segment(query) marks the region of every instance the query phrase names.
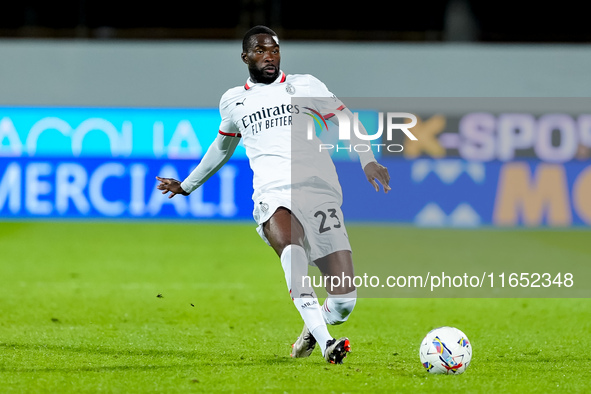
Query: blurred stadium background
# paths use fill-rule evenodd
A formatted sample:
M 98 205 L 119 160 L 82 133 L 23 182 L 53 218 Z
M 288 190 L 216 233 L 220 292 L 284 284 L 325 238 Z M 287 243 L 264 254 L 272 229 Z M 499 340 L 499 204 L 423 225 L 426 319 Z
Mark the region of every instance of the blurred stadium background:
M 312 73 L 340 97 L 416 97 L 441 98 L 439 104 L 463 97 L 498 98 L 496 110 L 488 107 L 491 102 L 450 113 L 436 109 L 420 114 L 419 144 L 405 144 L 405 153 L 382 158 L 391 161 L 398 193 L 386 203 L 396 208 L 386 213 L 357 211 L 353 204 L 345 205 L 347 217 L 358 220 L 382 220 L 431 226 L 527 225 L 578 226 L 591 224 L 591 170 L 589 159 L 591 124 L 587 97 L 591 87 L 588 71 L 591 67 L 591 33 L 583 22 L 584 13 L 575 11 L 568 2 L 552 8 L 515 3 L 456 0 L 397 4 L 391 7 L 372 2 L 354 10 L 319 1 L 309 8 L 293 2 L 254 0 L 209 3 L 196 11 L 187 3 L 172 2 L 152 7 L 135 7 L 125 3 L 83 0 L 52 4 L 40 2 L 4 2 L 0 16 L 0 212 L 1 218 L 64 217 L 250 219 L 250 174 L 243 150 L 239 150 L 230 164 L 190 199 L 165 200 L 154 191 L 154 177 L 157 173 L 183 178 L 198 161 L 215 136 L 219 119 L 217 103 L 226 88 L 243 84 L 248 74 L 239 58 L 241 34 L 253 24 L 265 24 L 277 30 L 282 39 L 283 69 L 288 73 Z M 534 101 L 542 97 L 561 98 L 554 101 Z M 523 98 L 508 103 L 501 98 Z

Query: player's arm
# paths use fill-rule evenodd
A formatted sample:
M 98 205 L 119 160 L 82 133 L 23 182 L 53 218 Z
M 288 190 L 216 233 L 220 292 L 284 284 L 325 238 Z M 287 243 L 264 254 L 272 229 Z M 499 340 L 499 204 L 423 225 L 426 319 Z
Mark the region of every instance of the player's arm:
M 379 191 L 379 184 L 383 184 L 384 192 L 387 193 L 391 188 L 389 185 L 390 177 L 387 168 L 378 163 L 371 149 L 366 152 L 357 152 L 364 172 L 368 180 L 374 187 L 376 191 Z M 365 144 L 365 142 L 358 137 L 356 133 L 351 133 L 351 145 L 355 146 L 359 144 Z M 353 120 L 353 113 L 343 105 L 336 110 L 341 111 L 347 115 L 349 119 Z M 359 132 L 367 136 L 367 132 L 362 123 L 359 121 Z M 331 114 L 332 116 L 327 117 L 327 119 L 338 125 L 338 117 Z
M 167 178 L 155 177 L 161 182 L 157 185 L 157 189 L 162 190 L 162 195 L 170 192 L 169 199 L 178 194 L 187 196 L 193 191 L 202 185 L 228 161 L 234 152 L 240 140 L 240 134 L 234 133 L 224 133 L 220 132 L 213 143 L 210 146 L 198 165 L 185 180 L 181 182 L 172 178 Z

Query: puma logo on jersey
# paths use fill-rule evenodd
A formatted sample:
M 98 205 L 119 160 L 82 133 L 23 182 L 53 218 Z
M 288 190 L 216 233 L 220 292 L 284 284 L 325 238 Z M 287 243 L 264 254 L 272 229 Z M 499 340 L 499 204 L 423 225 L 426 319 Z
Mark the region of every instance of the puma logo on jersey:
M 244 101 L 247 99 L 245 98 L 240 102 L 236 102 L 235 104 L 236 106 L 241 105 L 245 106 L 244 105 Z

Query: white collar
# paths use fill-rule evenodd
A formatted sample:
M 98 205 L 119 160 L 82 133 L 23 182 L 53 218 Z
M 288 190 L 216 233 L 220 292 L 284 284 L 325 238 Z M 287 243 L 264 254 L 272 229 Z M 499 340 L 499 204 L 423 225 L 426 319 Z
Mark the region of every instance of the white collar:
M 274 80 L 271 84 L 281 83 L 285 82 L 286 78 L 286 74 L 282 71 L 280 69 L 280 74 L 275 81 Z M 250 89 L 257 84 L 250 79 L 252 78 L 248 78 L 244 86 L 245 90 L 249 90 Z

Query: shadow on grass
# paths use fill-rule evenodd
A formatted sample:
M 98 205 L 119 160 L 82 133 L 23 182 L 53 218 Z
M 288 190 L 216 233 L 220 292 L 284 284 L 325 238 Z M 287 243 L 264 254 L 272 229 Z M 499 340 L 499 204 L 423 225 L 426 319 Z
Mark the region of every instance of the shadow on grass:
M 55 371 L 68 372 L 100 372 L 134 370 L 152 370 L 172 368 L 197 368 L 218 366 L 227 367 L 247 367 L 289 364 L 294 362 L 290 357 L 280 357 L 276 355 L 268 357 L 246 357 L 230 353 L 209 353 L 201 351 L 191 350 L 156 349 L 117 349 L 104 347 L 84 346 L 69 346 L 36 344 L 0 343 L 0 354 L 10 351 L 39 352 L 49 352 L 79 354 L 88 357 L 87 362 L 104 364 L 105 360 L 96 361 L 91 357 L 101 355 L 112 356 L 109 361 L 115 363 L 120 357 L 122 362 L 125 358 L 132 357 L 141 359 L 129 360 L 130 364 L 120 365 L 106 365 L 71 367 L 12 367 L 0 364 L 0 372 L 51 372 Z M 173 362 L 169 365 L 162 365 L 158 362 Z M 185 361 L 181 363 L 175 363 L 175 361 Z
M 0 343 L 0 349 L 27 350 L 47 350 L 61 352 L 68 352 L 86 354 L 108 355 L 121 357 L 130 356 L 165 357 L 173 357 L 187 359 L 195 359 L 198 353 L 196 350 L 187 351 L 183 350 L 159 349 L 116 349 L 104 347 L 86 346 L 73 346 L 29 344 L 5 343 Z
M 294 364 L 294 359 L 288 356 L 285 356 L 281 357 L 276 355 L 271 357 L 260 360 L 261 364 L 272 365 L 276 366 L 279 365 L 290 364 Z
M 196 364 L 173 364 L 169 365 L 126 365 L 104 366 L 100 366 L 92 367 L 88 366 L 82 367 L 44 367 L 18 368 L 0 367 L 0 373 L 4 372 L 21 373 L 66 372 L 66 373 L 79 372 L 112 372 L 129 370 L 130 371 L 151 371 L 168 369 L 189 368 L 194 368 Z

